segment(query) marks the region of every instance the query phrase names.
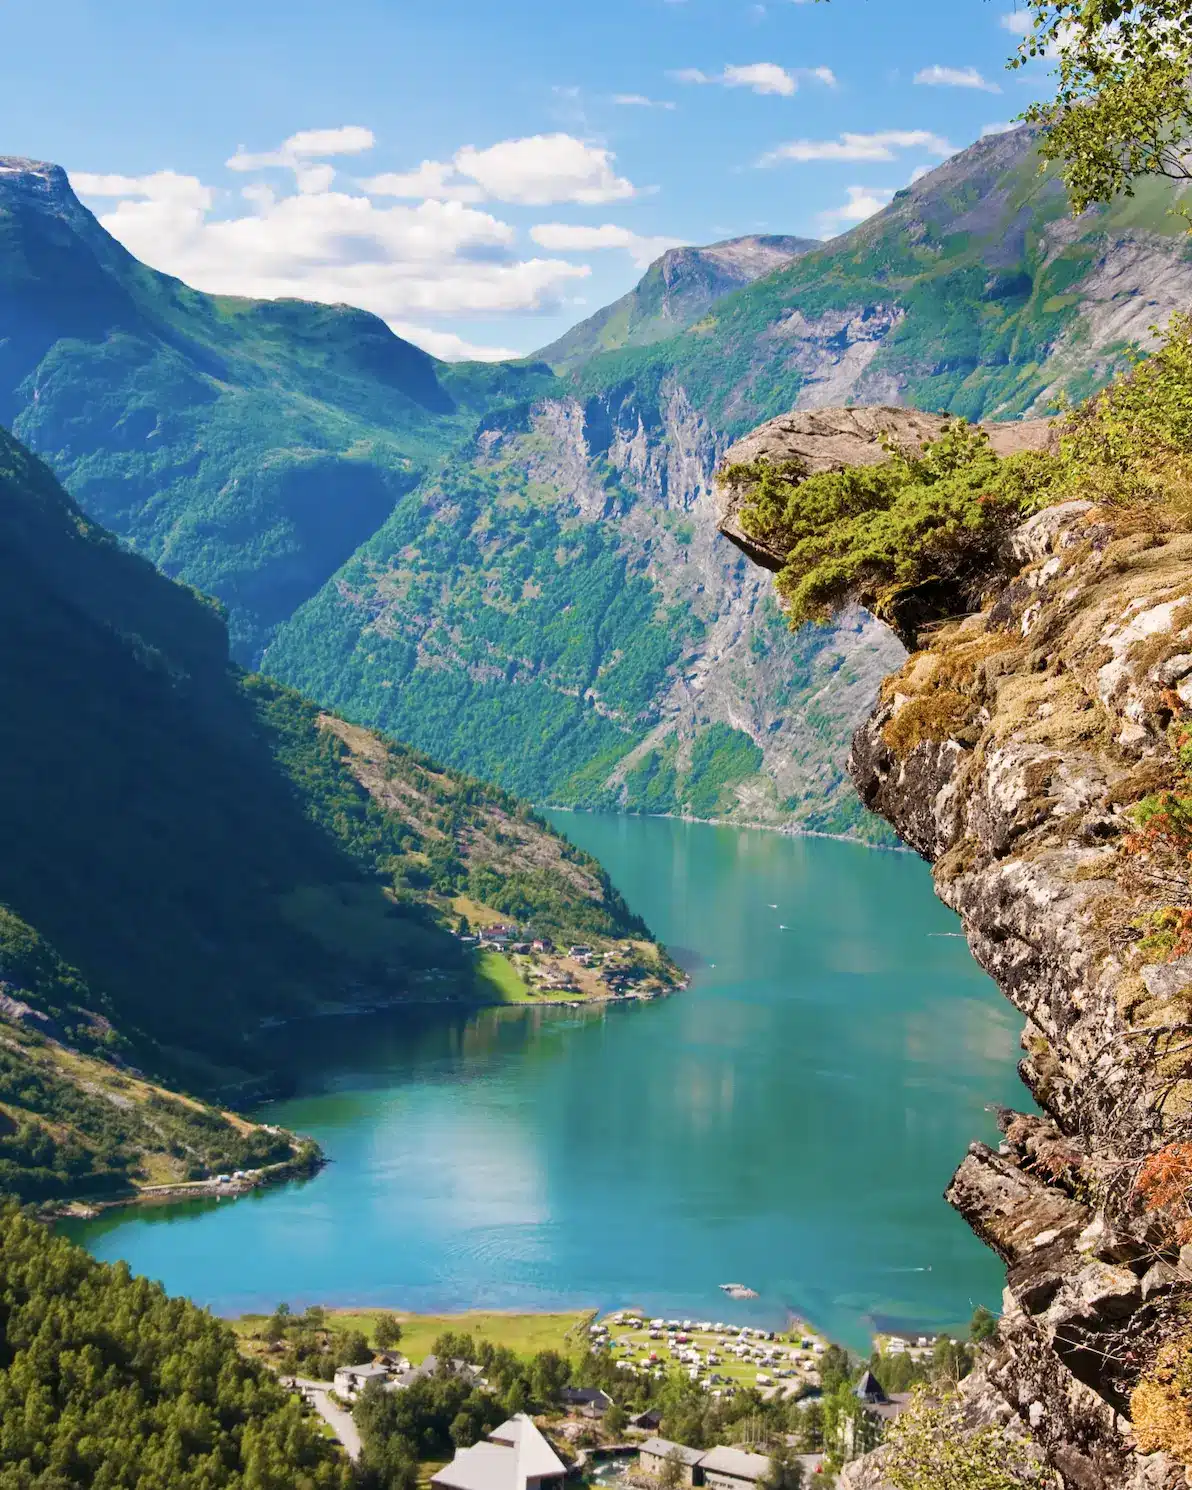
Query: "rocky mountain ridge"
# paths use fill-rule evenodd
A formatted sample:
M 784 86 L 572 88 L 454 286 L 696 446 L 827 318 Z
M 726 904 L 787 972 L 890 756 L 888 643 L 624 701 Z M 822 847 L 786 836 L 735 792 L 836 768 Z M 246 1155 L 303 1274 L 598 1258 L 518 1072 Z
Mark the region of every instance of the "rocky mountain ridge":
M 1180 1155 L 1191 1130 L 1192 1069 L 1187 1042 L 1192 961 L 1158 908 L 1183 904 L 1179 863 L 1160 834 L 1140 833 L 1139 804 L 1182 790 L 1188 765 L 1179 752 L 1179 722 L 1192 713 L 1192 536 L 1157 513 L 1072 500 L 1039 511 L 1012 535 L 1008 582 L 980 613 L 930 626 L 853 741 L 849 770 L 864 800 L 932 865 L 938 895 L 959 914 L 974 955 L 1024 1017 L 1022 1076 L 1042 1115 L 1002 1114 L 1003 1141 L 997 1151 L 977 1142 L 958 1168 L 947 1198 L 1008 1267 L 998 1335 L 965 1389 L 973 1422 L 1013 1421 L 1032 1437 L 1064 1490 L 1166 1490 L 1185 1483 L 1182 1457 L 1164 1451 L 1154 1420 L 1131 1420 L 1139 1382 L 1153 1379 L 1164 1348 L 1186 1349 L 1192 1290 L 1192 1254 L 1179 1216 L 1147 1202 L 1148 1157 Z M 870 429 L 889 420 L 889 411 L 837 410 L 779 421 L 753 444 L 812 446 L 828 426 L 838 463 L 874 454 Z M 841 1482 L 855 1490 L 884 1484 L 881 1452 L 848 1468 Z M 725 493 L 724 523 L 731 536 L 738 524 L 737 495 Z M 1009 442 L 1026 432 L 1012 425 L 993 434 Z
M 669 249 L 652 264 L 636 287 L 624 296 L 600 310 L 533 355 L 562 373 L 577 367 L 597 353 L 628 347 L 642 346 L 665 339 L 697 323 L 718 299 L 780 269 L 798 255 L 820 247 L 820 240 L 781 235 L 750 235 L 700 247 L 687 246 Z

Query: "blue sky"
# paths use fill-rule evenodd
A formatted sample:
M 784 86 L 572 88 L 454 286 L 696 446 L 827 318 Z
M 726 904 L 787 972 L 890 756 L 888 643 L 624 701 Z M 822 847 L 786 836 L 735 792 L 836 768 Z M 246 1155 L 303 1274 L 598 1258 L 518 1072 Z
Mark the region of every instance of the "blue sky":
M 701 243 L 757 231 L 828 237 L 867 215 L 915 175 L 1013 117 L 1044 87 L 1038 70 L 1004 71 L 1022 19 L 996 0 L 597 0 L 580 6 L 563 0 L 205 0 L 199 5 L 163 0 L 12 0 L 0 8 L 6 41 L 0 56 L 0 151 L 60 162 L 89 206 L 140 258 L 210 291 L 259 295 L 289 294 L 362 304 L 438 355 L 528 353 L 630 287 L 651 257 L 671 242 Z

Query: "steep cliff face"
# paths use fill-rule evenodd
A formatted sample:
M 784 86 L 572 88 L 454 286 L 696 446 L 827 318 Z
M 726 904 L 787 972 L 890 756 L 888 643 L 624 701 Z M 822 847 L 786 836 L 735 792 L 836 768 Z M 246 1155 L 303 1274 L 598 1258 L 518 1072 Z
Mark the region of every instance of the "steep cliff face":
M 1146 1206 L 1138 1182 L 1148 1156 L 1187 1140 L 1192 1123 L 1188 1036 L 1192 1007 L 1192 957 L 1183 954 L 1178 908 L 1187 904 L 1187 867 L 1164 834 L 1140 832 L 1138 804 L 1187 789 L 1179 726 L 1192 709 L 1192 535 L 1156 512 L 1071 501 L 1045 509 L 1013 533 L 1008 582 L 980 613 L 929 627 L 854 739 L 849 769 L 863 799 L 933 866 L 937 893 L 961 916 L 973 953 L 1024 1016 L 1022 1075 L 1041 1111 L 1003 1115 L 999 1150 L 974 1143 L 949 1188 L 948 1199 L 1007 1264 L 1006 1292 L 999 1334 L 969 1389 L 976 1416 L 1012 1416 L 1032 1434 L 1063 1486 L 1076 1490 L 1182 1486 L 1184 1465 L 1162 1453 L 1143 1453 L 1130 1415 L 1132 1394 L 1165 1343 L 1187 1337 L 1192 1296 L 1192 1251 L 1177 1217 Z M 852 1487 L 881 1484 L 881 1455 L 848 1473 Z M 837 433 L 857 411 L 836 411 Z M 724 513 L 725 530 L 733 536 L 737 514 Z
M 837 627 L 791 635 L 760 573 L 718 534 L 712 474 L 727 445 L 675 384 L 647 398 L 630 388 L 591 397 L 552 397 L 486 421 L 460 458 L 404 501 L 355 563 L 286 626 L 268 652 L 268 669 L 348 712 L 539 799 L 841 831 L 865 830 L 843 767 L 847 738 L 865 715 L 882 677 L 903 659 L 900 643 L 861 612 L 849 613 Z M 535 749 L 524 748 L 532 719 Z

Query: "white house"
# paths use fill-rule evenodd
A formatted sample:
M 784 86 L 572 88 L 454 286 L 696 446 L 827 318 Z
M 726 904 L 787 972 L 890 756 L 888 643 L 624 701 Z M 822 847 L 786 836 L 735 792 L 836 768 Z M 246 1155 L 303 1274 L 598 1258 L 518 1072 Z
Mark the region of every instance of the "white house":
M 353 1402 L 368 1383 L 373 1380 L 388 1381 L 390 1374 L 388 1366 L 381 1363 L 340 1367 L 335 1372 L 333 1384 L 335 1392 L 347 1402 Z
M 567 1468 L 527 1414 L 517 1414 L 492 1432 L 487 1439 L 456 1453 L 455 1459 L 432 1477 L 431 1484 L 437 1490 L 561 1490 Z

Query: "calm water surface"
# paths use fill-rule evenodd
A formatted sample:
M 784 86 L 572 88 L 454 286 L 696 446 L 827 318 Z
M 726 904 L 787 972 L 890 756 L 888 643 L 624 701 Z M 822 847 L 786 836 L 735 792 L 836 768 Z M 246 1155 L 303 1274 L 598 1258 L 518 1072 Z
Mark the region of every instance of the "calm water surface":
M 313 1301 L 434 1309 L 638 1305 L 670 1315 L 780 1321 L 790 1309 L 859 1348 L 876 1322 L 948 1327 L 999 1296 L 1001 1268 L 939 1197 L 968 1140 L 995 1132 L 986 1105 L 1025 1099 L 1014 1072 L 1019 1020 L 970 958 L 954 917 L 934 899 L 927 870 L 916 858 L 836 842 L 652 819 L 558 813 L 555 824 L 602 860 L 627 899 L 695 973 L 689 992 L 641 1007 L 578 1011 L 502 1009 L 457 1016 L 318 1021 L 289 1036 L 301 1094 L 261 1115 L 318 1137 L 333 1162 L 314 1180 L 242 1199 L 115 1214 L 74 1230 L 100 1258 L 118 1259 L 225 1313 Z M 716 1285 L 740 1280 L 760 1292 L 756 1304 L 728 1304 Z

